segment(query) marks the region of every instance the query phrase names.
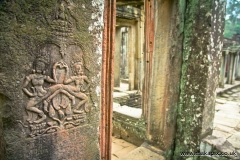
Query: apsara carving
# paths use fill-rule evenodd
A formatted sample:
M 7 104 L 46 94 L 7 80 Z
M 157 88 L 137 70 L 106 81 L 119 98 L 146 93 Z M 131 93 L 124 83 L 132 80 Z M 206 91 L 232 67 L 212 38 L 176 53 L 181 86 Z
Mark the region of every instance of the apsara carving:
M 90 89 L 91 82 L 88 77 L 84 73 L 84 58 L 81 47 L 79 47 L 78 42 L 74 42 L 71 36 L 72 36 L 77 20 L 76 16 L 74 14 L 75 5 L 69 0 L 61 0 L 58 4 L 54 19 L 51 24 L 53 29 L 52 32 L 54 38 L 50 38 L 50 42 L 48 41 L 46 45 L 40 47 L 40 56 L 34 61 L 32 74 L 26 76 L 23 86 L 23 91 L 29 98 L 25 108 L 27 113 L 26 121 L 30 130 L 30 136 L 34 136 L 58 131 L 59 130 L 66 129 L 85 124 L 86 120 L 86 114 L 93 105 L 91 101 L 91 87 Z
M 69 128 L 69 125 L 73 127 L 78 126 L 85 123 L 86 118 L 86 114 L 89 110 L 88 107 L 89 103 L 89 92 L 90 82 L 87 76 L 84 75 L 83 66 L 83 62 L 77 62 L 73 64 L 73 70 L 72 72 L 74 75 L 69 76 L 69 67 L 65 62 L 61 61 L 55 63 L 53 67 L 53 79 L 49 76 L 45 75 L 46 67 L 46 62 L 45 62 L 39 58 L 34 62 L 34 66 L 33 73 L 27 76 L 26 77 L 23 87 L 23 90 L 29 98 L 29 100 L 25 108 L 28 116 L 26 121 L 30 124 L 31 132 L 31 136 L 45 133 L 52 132 L 63 129 Z M 51 86 L 47 88 L 42 87 L 46 83 L 51 84 Z

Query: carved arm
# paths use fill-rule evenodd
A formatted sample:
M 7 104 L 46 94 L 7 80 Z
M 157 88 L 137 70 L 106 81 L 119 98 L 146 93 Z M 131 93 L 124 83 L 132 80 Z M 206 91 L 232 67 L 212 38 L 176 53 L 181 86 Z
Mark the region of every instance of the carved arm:
M 28 96 L 32 97 L 36 95 L 35 94 L 30 92 L 28 92 L 30 91 L 26 88 L 31 80 L 27 75 L 26 78 L 26 79 L 23 85 L 24 89 L 23 87 L 24 94 L 25 92 Z
M 70 78 L 66 80 L 62 83 L 67 84 L 68 84 L 74 81 L 74 80 L 71 76 Z
M 50 83 L 56 83 L 56 81 L 48 76 L 47 76 L 45 80 Z
M 84 92 L 87 91 L 87 90 L 90 86 L 90 82 L 87 77 L 88 76 L 84 76 L 83 78 L 84 80 L 87 84 L 88 85 L 84 88 L 86 89 L 81 90 Z

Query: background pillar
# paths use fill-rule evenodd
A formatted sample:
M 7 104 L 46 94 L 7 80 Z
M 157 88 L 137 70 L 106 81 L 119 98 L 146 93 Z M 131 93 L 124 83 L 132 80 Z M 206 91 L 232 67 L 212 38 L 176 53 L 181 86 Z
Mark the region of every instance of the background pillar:
M 240 80 L 240 54 L 238 51 L 238 58 L 236 64 L 237 62 L 236 73 L 236 80 Z
M 235 70 L 234 72 L 235 68 L 235 53 L 233 52 L 229 52 L 230 56 L 230 65 L 228 66 L 230 66 L 227 78 L 227 84 L 233 84 L 234 82 L 234 74 Z
M 122 36 L 121 27 L 116 27 L 115 40 L 115 46 L 114 61 L 114 87 L 120 87 L 120 82 L 121 68 L 120 64 L 121 58 L 121 44 Z
M 220 82 L 219 86 L 222 88 L 224 88 L 225 80 L 226 65 L 227 59 L 227 54 L 228 52 L 227 51 L 223 51 L 222 53 L 221 64 L 220 76 L 220 80 L 219 84 Z

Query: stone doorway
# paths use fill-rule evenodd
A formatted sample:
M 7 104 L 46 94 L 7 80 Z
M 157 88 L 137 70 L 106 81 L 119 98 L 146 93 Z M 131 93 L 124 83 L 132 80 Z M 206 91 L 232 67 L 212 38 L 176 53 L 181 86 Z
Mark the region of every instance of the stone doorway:
M 112 135 L 118 138 L 120 138 L 139 146 L 143 143 L 145 135 L 145 125 L 144 119 L 142 115 L 142 89 L 144 73 L 143 69 L 144 59 L 144 26 L 145 22 L 144 7 L 144 1 L 124 1 L 118 0 L 116 6 L 116 15 L 115 42 L 114 65 L 114 78 L 113 101 L 113 131 Z

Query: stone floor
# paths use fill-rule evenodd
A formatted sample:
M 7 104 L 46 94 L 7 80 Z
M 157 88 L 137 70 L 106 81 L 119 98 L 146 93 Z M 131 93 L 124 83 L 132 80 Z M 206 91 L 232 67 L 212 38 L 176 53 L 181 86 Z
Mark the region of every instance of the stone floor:
M 138 147 L 134 145 L 125 141 L 122 139 L 118 139 L 114 137 L 112 137 L 112 156 L 111 156 L 112 158 L 110 159 L 114 160 L 118 159 L 124 156 L 128 153 L 137 148 Z
M 213 135 L 217 137 L 221 137 L 225 138 L 235 147 L 238 152 L 240 152 L 240 87 L 236 87 L 238 88 L 231 89 L 218 96 L 216 100 L 215 112 L 214 123 L 214 128 Z
M 165 160 L 165 159 L 161 154 L 157 154 L 160 150 L 157 149 L 157 150 L 152 147 L 151 150 L 147 147 L 149 146 L 143 145 L 138 147 L 121 139 L 120 139 L 113 137 L 112 138 L 112 151 L 111 160 L 134 160 L 132 159 L 141 160 Z M 153 151 L 154 149 L 155 151 L 155 152 Z

